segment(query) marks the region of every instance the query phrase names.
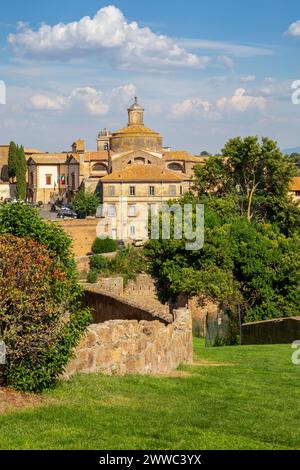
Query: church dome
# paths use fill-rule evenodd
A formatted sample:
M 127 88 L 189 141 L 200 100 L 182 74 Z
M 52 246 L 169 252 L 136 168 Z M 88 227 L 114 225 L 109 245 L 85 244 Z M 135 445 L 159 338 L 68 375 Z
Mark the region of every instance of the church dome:
M 135 97 L 135 102 L 128 108 L 128 112 L 130 110 L 141 110 L 143 113 L 144 109 L 141 105 L 139 105 L 137 101 L 137 97 Z
M 143 107 L 138 104 L 136 96 L 135 101 L 128 109 L 128 124 L 127 126 L 112 133 L 112 136 L 110 140 L 111 144 L 111 150 L 117 153 L 140 149 L 156 152 L 161 152 L 163 143 L 161 135 L 157 132 L 144 126 L 143 121 L 143 115 L 144 111 Z

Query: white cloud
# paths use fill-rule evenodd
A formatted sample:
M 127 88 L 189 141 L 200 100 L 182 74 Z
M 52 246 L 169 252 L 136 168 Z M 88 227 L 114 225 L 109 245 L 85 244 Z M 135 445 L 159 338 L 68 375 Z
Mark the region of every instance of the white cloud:
M 240 77 L 240 81 L 246 83 L 255 82 L 256 80 L 256 76 L 254 75 L 245 75 L 247 76 L 242 76 Z
M 68 100 L 71 106 L 82 105 L 90 115 L 105 115 L 109 110 L 109 105 L 103 101 L 103 91 L 98 91 L 94 88 L 90 87 L 85 87 L 83 88 L 76 88 L 73 90 L 68 98 Z
M 284 35 L 294 37 L 300 37 L 300 20 L 298 20 L 290 25 L 288 29 L 284 34 Z
M 229 57 L 225 55 L 222 55 L 218 57 L 218 61 L 222 64 L 229 69 L 233 69 L 234 67 L 234 61 Z
M 233 96 L 229 98 L 225 97 L 222 98 L 217 101 L 217 106 L 219 110 L 231 110 L 239 112 L 245 112 L 251 109 L 256 109 L 263 110 L 266 106 L 266 100 L 264 97 L 260 96 L 257 97 L 255 96 L 246 95 L 246 90 L 242 88 L 235 89 L 235 91 Z
M 266 56 L 273 55 L 276 53 L 274 51 L 266 47 L 258 45 L 246 45 L 238 44 L 222 41 L 209 40 L 201 39 L 178 39 L 177 42 L 180 46 L 196 50 L 197 49 L 212 51 L 217 51 L 237 57 L 245 57 Z
M 26 24 L 20 23 L 17 32 L 8 36 L 8 43 L 14 53 L 26 57 L 38 59 L 47 59 L 64 60 L 78 58 L 83 58 L 90 55 L 102 60 L 106 60 L 115 67 L 124 70 L 132 70 L 145 69 L 156 70 L 174 68 L 202 68 L 210 62 L 209 57 L 202 57 L 189 53 L 169 37 L 153 33 L 148 27 L 141 28 L 137 22 L 128 23 L 121 11 L 113 5 L 100 9 L 93 18 L 86 16 L 77 21 L 65 24 L 61 23 L 52 26 L 44 24 L 36 31 L 32 30 Z
M 47 110 L 56 111 L 61 110 L 65 107 L 67 102 L 66 98 L 65 98 L 61 96 L 55 97 L 51 97 L 44 95 L 40 94 L 36 94 L 31 97 L 30 101 L 33 108 L 40 110 Z
M 174 118 L 181 118 L 195 114 L 208 114 L 211 108 L 211 104 L 207 101 L 203 100 L 200 98 L 194 98 L 192 99 L 187 99 L 180 102 L 174 104 L 171 109 L 171 113 Z
M 73 89 L 69 95 L 65 96 L 58 96 L 54 97 L 43 94 L 36 94 L 30 97 L 30 101 L 31 107 L 38 110 L 57 111 L 76 109 L 82 111 L 82 110 L 91 115 L 106 115 L 112 107 L 121 103 L 127 103 L 136 93 L 136 87 L 132 84 L 126 84 L 126 85 L 114 88 L 109 92 L 105 93 L 92 87 L 78 87 Z

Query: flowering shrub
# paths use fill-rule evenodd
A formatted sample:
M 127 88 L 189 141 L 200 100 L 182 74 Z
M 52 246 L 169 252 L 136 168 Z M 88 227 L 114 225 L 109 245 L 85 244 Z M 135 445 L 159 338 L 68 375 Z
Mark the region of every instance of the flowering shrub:
M 0 235 L 0 341 L 4 341 L 6 348 L 6 364 L 2 368 L 0 376 L 4 385 L 11 386 L 21 390 L 37 391 L 50 386 L 63 371 L 64 367 L 72 355 L 72 351 L 90 320 L 90 311 L 82 309 L 74 298 L 74 294 L 70 288 L 70 279 L 67 272 L 63 269 L 58 258 L 52 256 L 47 247 L 28 238 L 16 237 L 10 234 Z

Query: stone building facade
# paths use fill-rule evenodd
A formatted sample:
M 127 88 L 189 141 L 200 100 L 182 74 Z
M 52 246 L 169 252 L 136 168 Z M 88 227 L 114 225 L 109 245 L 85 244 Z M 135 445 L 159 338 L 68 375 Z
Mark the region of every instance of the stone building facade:
M 71 152 L 55 154 L 41 153 L 35 154 L 29 159 L 28 170 L 28 195 L 31 200 L 36 201 L 40 200 L 45 203 L 55 196 L 75 193 L 82 186 L 88 189 L 97 191 L 101 202 L 109 204 L 108 194 L 109 186 L 115 186 L 115 195 L 124 196 L 123 191 L 127 192 L 127 184 L 134 182 L 137 186 L 137 190 L 144 202 L 151 204 L 155 198 L 160 201 L 170 199 L 169 188 L 171 183 L 177 187 L 170 190 L 171 194 L 176 193 L 173 197 L 177 197 L 189 188 L 193 174 L 193 165 L 205 163 L 205 157 L 196 157 L 185 151 L 173 151 L 164 148 L 162 136 L 158 132 L 148 128 L 144 124 L 144 110 L 135 97 L 135 101 L 128 109 L 128 125 L 112 133 L 105 127 L 97 136 L 97 151 L 89 151 L 85 149 L 85 141 L 80 139 L 73 143 Z M 149 186 L 156 186 L 155 195 L 149 193 Z M 124 185 L 121 184 L 124 176 Z

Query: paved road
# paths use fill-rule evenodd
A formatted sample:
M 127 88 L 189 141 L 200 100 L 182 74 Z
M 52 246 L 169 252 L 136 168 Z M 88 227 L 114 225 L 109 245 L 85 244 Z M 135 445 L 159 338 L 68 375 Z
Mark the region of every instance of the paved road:
M 50 206 L 45 205 L 44 208 L 40 209 L 39 210 L 40 215 L 43 219 L 52 220 L 57 220 L 57 213 L 51 212 L 50 211 Z

